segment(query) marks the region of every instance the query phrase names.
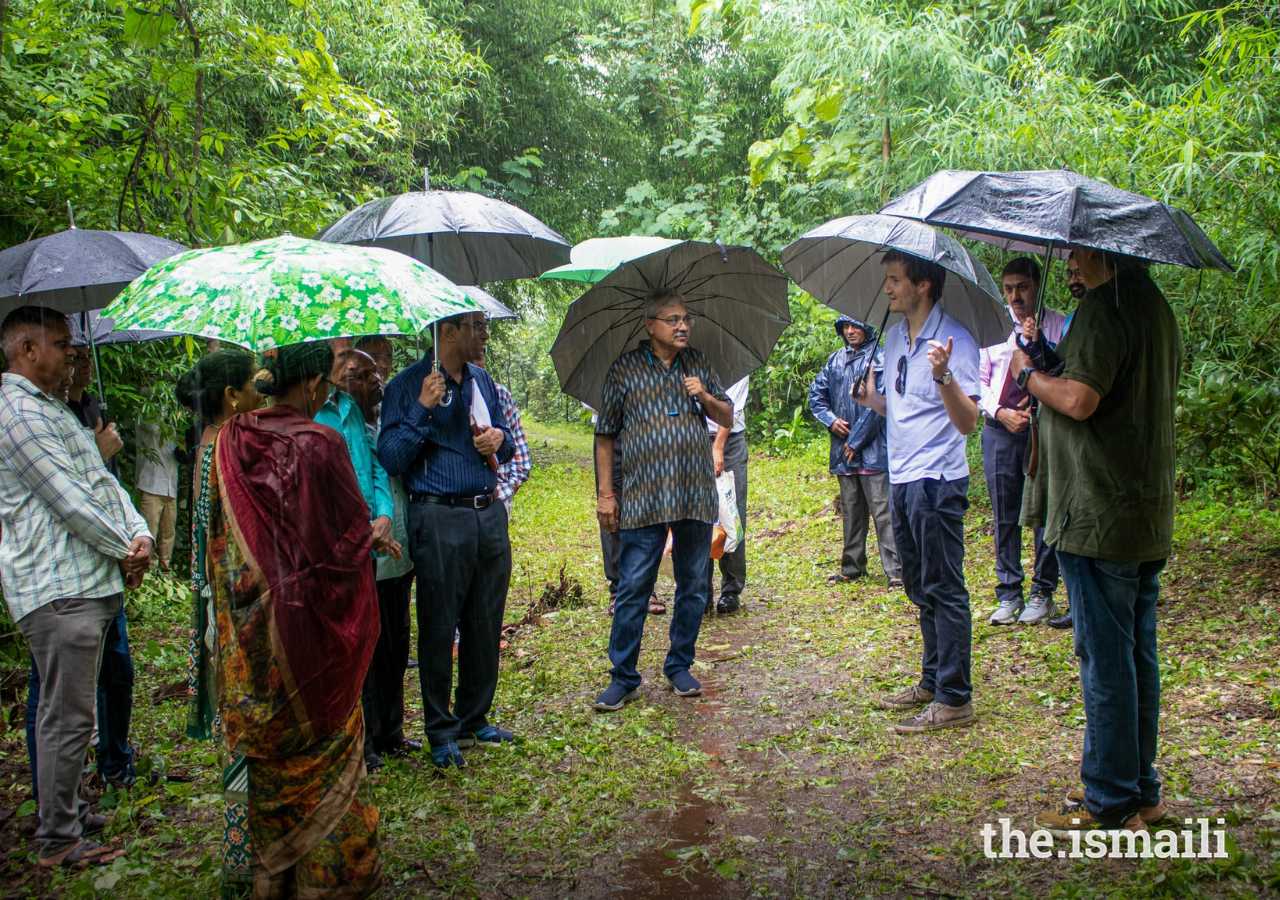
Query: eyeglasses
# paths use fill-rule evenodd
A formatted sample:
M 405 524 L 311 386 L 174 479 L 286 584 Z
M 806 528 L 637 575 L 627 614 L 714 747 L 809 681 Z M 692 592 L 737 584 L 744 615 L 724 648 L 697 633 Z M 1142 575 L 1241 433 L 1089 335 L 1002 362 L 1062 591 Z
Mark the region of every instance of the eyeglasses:
M 485 335 L 489 335 L 489 325 L 487 321 L 477 322 L 478 323 L 466 322 L 461 322 L 460 325 L 470 328 L 477 333 Z
M 654 321 L 660 321 L 672 328 L 677 328 L 682 326 L 691 327 L 694 321 L 694 316 L 688 315 L 686 316 L 673 316 L 665 318 L 660 318 L 654 317 Z
M 897 378 L 895 382 L 895 391 L 901 395 L 905 393 L 907 370 L 907 359 L 905 355 L 898 358 L 897 371 Z

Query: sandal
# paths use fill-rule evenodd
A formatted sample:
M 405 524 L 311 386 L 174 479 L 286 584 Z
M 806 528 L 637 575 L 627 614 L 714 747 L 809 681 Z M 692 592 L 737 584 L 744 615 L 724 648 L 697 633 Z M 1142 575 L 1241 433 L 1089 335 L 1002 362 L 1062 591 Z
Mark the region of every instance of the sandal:
M 832 587 L 854 581 L 854 578 L 841 574 L 834 574 L 827 579 L 826 583 L 828 587 Z
M 89 840 L 81 840 L 76 844 L 55 856 L 39 859 L 38 863 L 41 868 L 52 868 L 56 867 L 82 869 L 92 866 L 104 866 L 125 855 L 123 850 L 117 851 Z
M 888 590 L 889 592 L 904 590 L 904 582 L 900 579 L 891 579 L 888 583 Z
M 610 597 L 611 598 L 608 609 L 608 613 L 611 617 L 615 614 L 616 604 L 617 600 L 616 595 Z
M 651 594 L 648 606 L 648 614 L 652 616 L 660 616 L 665 615 L 667 611 L 667 607 L 665 603 L 657 598 L 656 594 Z

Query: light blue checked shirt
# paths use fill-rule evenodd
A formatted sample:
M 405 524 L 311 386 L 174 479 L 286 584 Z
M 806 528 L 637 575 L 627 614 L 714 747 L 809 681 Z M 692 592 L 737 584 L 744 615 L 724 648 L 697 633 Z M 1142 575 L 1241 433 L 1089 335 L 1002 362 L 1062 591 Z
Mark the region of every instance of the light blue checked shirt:
M 0 524 L 4 528 L 0 548 L 0 585 L 14 621 L 57 599 L 106 597 L 123 591 L 123 577 L 118 565 L 135 537 L 151 535 L 125 490 L 106 468 L 92 435 L 62 402 L 44 393 L 27 378 L 7 372 L 0 387 Z

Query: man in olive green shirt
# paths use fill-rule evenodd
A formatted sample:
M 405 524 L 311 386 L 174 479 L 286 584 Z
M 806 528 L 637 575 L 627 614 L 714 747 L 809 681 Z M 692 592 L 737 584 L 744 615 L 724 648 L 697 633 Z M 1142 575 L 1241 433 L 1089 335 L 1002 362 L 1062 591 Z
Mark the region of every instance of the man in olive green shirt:
M 1069 331 L 1056 350 L 1066 365 L 1059 378 L 1035 371 L 1026 355 L 1016 350 L 1011 365 L 1021 385 L 1040 401 L 1041 482 L 1026 494 L 1022 525 L 1044 525 L 1046 542 L 1055 546 L 1072 603 L 1087 725 L 1081 764 L 1085 807 L 1036 817 L 1041 826 L 1060 833 L 1093 825 L 1142 831 L 1165 815 L 1155 769 L 1160 689 L 1156 642 L 1156 605 L 1160 573 L 1172 548 L 1175 461 L 1174 412 L 1182 349 L 1176 318 L 1161 292 L 1138 261 L 1088 248 L 1076 248 L 1075 257 L 1087 287 Z

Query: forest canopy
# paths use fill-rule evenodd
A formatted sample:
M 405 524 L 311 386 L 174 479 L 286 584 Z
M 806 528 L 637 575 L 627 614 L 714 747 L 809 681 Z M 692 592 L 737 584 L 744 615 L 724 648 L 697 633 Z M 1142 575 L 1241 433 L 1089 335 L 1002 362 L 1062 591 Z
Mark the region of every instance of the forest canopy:
M 829 217 L 868 212 L 938 169 L 1069 168 L 1187 208 L 1239 269 L 1235 276 L 1161 268 L 1155 274 L 1179 313 L 1187 352 L 1179 419 L 1183 488 L 1233 482 L 1273 495 L 1280 480 L 1279 191 L 1280 5 L 1267 2 L 1209 3 L 1192 0 L 978 0 L 924 4 L 881 0 L 574 2 L 431 0 L 0 0 L 0 246 L 66 228 L 68 202 L 80 227 L 148 231 L 195 247 L 317 230 L 366 199 L 431 184 L 490 193 L 529 209 L 573 242 L 601 234 L 645 233 L 752 244 L 776 262 L 784 244 Z M 753 383 L 753 434 L 780 451 L 807 435 L 804 389 L 830 348 L 830 311 L 793 289 L 793 324 Z M 529 415 L 549 417 L 566 410 L 546 353 L 571 293 L 559 285 L 518 283 L 496 288 L 524 317 L 495 336 L 494 364 Z M 123 417 L 168 400 L 136 390 L 142 371 L 181 367 L 192 343 L 112 351 L 106 363 Z M 1051 303 L 1070 308 L 1060 264 L 1047 283 Z M 972 246 L 990 267 L 1003 262 L 998 250 Z

